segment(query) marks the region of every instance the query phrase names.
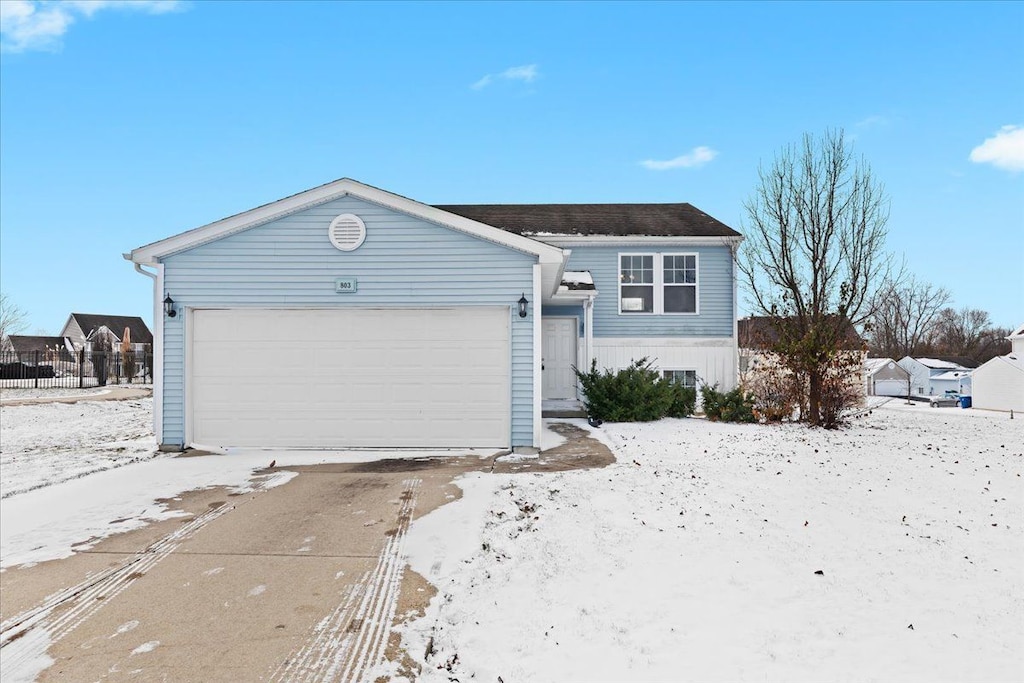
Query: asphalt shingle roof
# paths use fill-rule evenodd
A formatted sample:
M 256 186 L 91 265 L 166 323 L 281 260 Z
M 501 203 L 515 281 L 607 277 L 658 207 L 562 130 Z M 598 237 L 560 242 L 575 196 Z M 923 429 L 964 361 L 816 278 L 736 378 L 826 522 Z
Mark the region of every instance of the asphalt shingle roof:
M 490 204 L 468 205 L 436 205 L 436 208 L 520 235 L 541 237 L 547 235 L 614 236 L 660 236 L 739 237 L 740 233 L 688 203 L 668 204 Z

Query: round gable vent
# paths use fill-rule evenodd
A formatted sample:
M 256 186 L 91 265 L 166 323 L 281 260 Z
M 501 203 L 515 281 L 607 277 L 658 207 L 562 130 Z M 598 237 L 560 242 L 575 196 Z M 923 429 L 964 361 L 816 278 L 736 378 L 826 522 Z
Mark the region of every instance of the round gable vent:
M 331 243 L 338 249 L 344 251 L 353 251 L 363 243 L 366 235 L 365 224 L 359 217 L 352 214 L 341 214 L 332 220 L 328 232 Z

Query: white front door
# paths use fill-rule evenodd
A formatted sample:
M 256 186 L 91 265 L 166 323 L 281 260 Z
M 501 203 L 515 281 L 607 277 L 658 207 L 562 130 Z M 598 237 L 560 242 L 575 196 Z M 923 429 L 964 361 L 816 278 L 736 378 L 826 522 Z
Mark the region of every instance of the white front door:
M 543 378 L 542 399 L 573 399 L 577 398 L 576 379 L 573 368 L 577 363 L 577 318 L 545 317 L 543 321 L 542 334 L 542 374 Z

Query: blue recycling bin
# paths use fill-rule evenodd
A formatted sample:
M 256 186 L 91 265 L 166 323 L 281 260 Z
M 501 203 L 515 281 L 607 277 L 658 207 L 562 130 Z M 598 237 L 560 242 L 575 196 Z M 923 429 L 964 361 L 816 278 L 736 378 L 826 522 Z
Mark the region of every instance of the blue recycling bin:
M 960 396 L 959 400 L 961 409 L 972 408 L 972 396 Z

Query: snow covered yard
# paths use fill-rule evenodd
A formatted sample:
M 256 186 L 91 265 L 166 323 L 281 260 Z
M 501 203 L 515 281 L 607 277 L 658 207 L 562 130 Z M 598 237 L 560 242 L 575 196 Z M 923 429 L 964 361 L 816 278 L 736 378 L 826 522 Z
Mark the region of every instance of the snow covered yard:
M 902 405 L 895 400 L 839 431 L 810 430 L 800 426 L 727 425 L 692 419 L 643 424 L 608 424 L 595 432 L 613 448 L 619 461 L 606 469 L 549 474 L 471 475 L 459 480 L 465 496 L 414 523 L 408 539 L 411 566 L 439 588 L 425 615 L 402 627 L 403 647 L 423 666 L 422 681 L 890 681 L 1009 681 L 1024 678 L 1024 420 L 1001 414 Z
M 109 469 L 151 458 L 158 454 L 152 430 L 152 398 L 136 400 L 116 401 L 84 401 L 72 404 L 54 403 L 27 405 L 7 405 L 0 407 L 0 497 L 6 497 Z M 50 390 L 53 395 L 73 395 L 73 390 Z M 3 398 L 26 397 L 6 389 Z

